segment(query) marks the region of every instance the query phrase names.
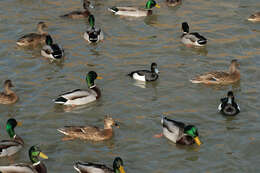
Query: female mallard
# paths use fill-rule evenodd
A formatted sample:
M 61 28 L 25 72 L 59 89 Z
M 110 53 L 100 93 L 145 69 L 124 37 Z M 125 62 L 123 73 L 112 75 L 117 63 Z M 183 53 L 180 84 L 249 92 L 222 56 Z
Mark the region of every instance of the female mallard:
M 256 13 L 251 15 L 248 19 L 249 21 L 256 22 L 260 21 L 260 12 L 258 12 Z
M 222 71 L 217 71 L 209 72 L 200 76 L 197 77 L 191 80 L 189 80 L 193 83 L 197 83 L 212 84 L 229 84 L 237 82 L 240 80 L 240 73 L 238 69 L 239 65 L 236 59 L 235 59 L 231 61 L 231 66 L 230 64 L 229 70 L 228 72 Z
M 146 5 L 145 9 L 142 9 L 134 7 L 114 7 L 107 9 L 112 12 L 116 15 L 119 15 L 133 17 L 142 17 L 150 15 L 152 15 L 152 10 L 150 10 L 154 7 L 160 8 L 160 6 L 154 1 L 156 0 L 148 0 L 146 4 Z
M 50 58 L 51 61 L 56 60 L 61 60 L 64 55 L 64 50 L 57 44 L 53 44 L 53 41 L 50 35 L 47 35 L 46 38 L 46 45 L 44 46 L 43 47 L 41 51 L 41 55 L 45 57 Z
M 181 37 L 181 39 L 182 43 L 183 43 L 188 46 L 192 45 L 193 46 L 205 46 L 207 42 L 207 39 L 198 33 L 197 32 L 189 33 L 189 26 L 187 22 L 183 22 L 182 25 L 182 29 L 183 33 Z
M 233 92 L 231 91 L 229 91 L 226 98 L 222 98 L 221 100 L 221 104 L 218 106 L 218 110 L 224 115 L 231 116 L 233 116 L 239 113 L 240 112 L 240 108 L 238 104 L 235 102 L 235 98 Z
M 85 11 L 73 11 L 67 14 L 60 16 L 61 17 L 65 17 L 75 19 L 85 18 L 89 16 L 91 14 L 88 9 L 88 7 L 93 8 L 94 8 L 88 0 L 84 0 L 83 3 L 83 7 Z
M 195 143 L 200 146 L 201 144 L 199 137 L 198 129 L 193 125 L 185 125 L 184 123 L 172 120 L 173 119 L 169 119 L 166 117 L 162 117 L 161 122 L 161 123 L 163 126 L 163 135 L 170 140 L 177 144 L 187 145 L 191 145 Z M 161 135 L 158 136 L 162 136 L 162 133 Z
M 166 0 L 167 5 L 170 6 L 174 7 L 181 4 L 182 0 Z
M 99 128 L 95 126 L 66 126 L 63 128 L 56 129 L 60 132 L 68 136 L 69 137 L 65 137 L 64 140 L 69 140 L 77 138 L 79 138 L 83 140 L 87 140 L 98 141 L 107 140 L 113 137 L 113 131 L 112 126 L 118 126 L 118 124 L 110 117 L 106 116 L 104 119 L 104 129 Z
M 97 79 L 102 79 L 102 78 L 97 76 L 96 72 L 92 71 L 91 71 L 87 74 L 86 79 L 86 81 L 88 85 L 89 89 L 85 90 L 81 89 L 77 89 L 60 95 L 59 98 L 55 99 L 54 102 L 58 104 L 73 106 L 83 105 L 94 101 L 100 98 L 101 96 L 101 92 L 99 88 L 94 84 L 94 80 Z
M 15 133 L 14 128 L 17 126 L 21 126 L 21 122 L 17 122 L 14 118 L 9 118 L 6 124 L 6 130 L 9 135 L 11 139 L 9 140 L 4 140 L 0 141 L 0 157 L 3 157 L 10 156 L 18 152 L 23 147 L 24 143 L 24 142 L 21 137 L 20 137 Z
M 1 92 L 0 95 L 0 104 L 12 104 L 16 102 L 17 102 L 18 98 L 18 97 L 15 92 L 10 89 L 12 86 L 13 88 L 13 85 L 11 81 L 12 80 L 6 80 L 4 83 L 4 92 Z
M 20 46 L 36 46 L 40 44 L 44 44 L 45 42 L 45 38 L 47 34 L 47 32 L 43 30 L 48 27 L 47 26 L 44 22 L 39 22 L 37 26 L 38 33 L 30 33 L 23 36 L 17 40 L 16 44 Z
M 104 39 L 104 35 L 101 29 L 99 29 L 95 28 L 95 19 L 93 15 L 91 15 L 90 14 L 89 19 L 90 28 L 85 32 L 83 38 L 84 36 L 84 39 L 91 43 L 99 42 L 100 41 Z
M 29 150 L 29 156 L 32 163 L 32 166 L 31 164 L 23 163 L 14 164 L 9 166 L 0 166 L 0 172 L 3 173 L 47 173 L 47 170 L 45 166 L 38 158 L 39 157 L 40 157 L 44 159 L 48 159 L 48 157 L 43 153 L 41 151 L 37 146 L 32 146 Z
M 158 76 L 159 71 L 157 67 L 157 64 L 156 63 L 152 63 L 151 66 L 151 71 L 147 70 L 140 70 L 134 71 L 129 74 L 128 75 L 134 79 L 136 80 L 143 81 L 154 81 L 158 79 L 159 75 Z
M 76 170 L 80 173 L 125 173 L 124 167 L 123 166 L 123 162 L 121 158 L 120 157 L 116 157 L 114 160 L 113 165 L 113 169 L 110 168 L 105 165 L 101 164 L 94 163 L 88 162 L 83 163 L 81 162 L 76 162 L 74 165 L 75 170 Z

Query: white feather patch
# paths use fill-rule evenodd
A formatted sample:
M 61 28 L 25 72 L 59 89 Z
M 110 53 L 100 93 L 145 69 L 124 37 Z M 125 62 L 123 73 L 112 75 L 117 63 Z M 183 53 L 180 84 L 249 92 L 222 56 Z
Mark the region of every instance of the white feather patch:
M 142 81 L 147 81 L 145 79 L 145 75 L 142 76 L 137 73 L 134 73 L 133 75 L 133 79 L 139 80 Z

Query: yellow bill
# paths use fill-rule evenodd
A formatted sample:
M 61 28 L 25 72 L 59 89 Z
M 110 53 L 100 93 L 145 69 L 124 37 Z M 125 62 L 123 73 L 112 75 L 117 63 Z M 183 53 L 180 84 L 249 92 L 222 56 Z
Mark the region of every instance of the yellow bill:
M 104 78 L 99 76 L 95 79 L 102 79 Z
M 156 3 L 155 7 L 159 8 L 161 7 L 157 4 Z
M 22 122 L 17 122 L 17 126 L 22 126 Z
M 125 171 L 122 165 L 121 167 L 120 165 L 119 169 L 120 173 L 125 173 Z
M 48 159 L 48 156 L 41 152 L 40 152 L 39 156 L 44 159 Z
M 201 142 L 198 136 L 194 138 L 196 144 L 200 146 L 201 144 Z

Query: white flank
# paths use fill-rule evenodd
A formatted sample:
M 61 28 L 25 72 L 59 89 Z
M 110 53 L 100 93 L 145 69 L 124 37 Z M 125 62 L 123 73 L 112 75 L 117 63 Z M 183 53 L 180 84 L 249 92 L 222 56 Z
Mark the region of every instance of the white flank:
M 134 79 L 142 81 L 147 81 L 145 79 L 145 75 L 143 76 L 138 75 L 138 73 L 134 73 L 133 75 L 133 79 Z

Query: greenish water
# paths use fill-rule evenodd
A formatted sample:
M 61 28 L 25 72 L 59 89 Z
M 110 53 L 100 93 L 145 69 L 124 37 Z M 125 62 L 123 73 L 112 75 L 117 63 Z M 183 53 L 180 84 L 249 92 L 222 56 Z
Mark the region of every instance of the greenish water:
M 108 7 L 116 5 L 125 6 L 129 5 L 142 7 L 146 2 L 134 0 L 128 1 L 106 1 L 100 0 L 92 1 L 95 8 L 91 10 L 96 19 L 96 25 L 103 29 L 105 36 L 105 40 L 97 45 L 90 45 L 83 38 L 83 33 L 88 27 L 87 20 L 74 20 L 58 18 L 63 14 L 78 9 L 82 9 L 81 0 L 0 0 L 0 45 L 1 84 L 6 79 L 11 79 L 20 98 L 19 102 L 11 106 L 0 105 L 1 117 L 0 125 L 1 139 L 9 138 L 4 129 L 6 120 L 12 116 L 23 122 L 23 126 L 15 128 L 17 133 L 23 138 L 26 144 L 24 149 L 13 157 L 15 162 L 29 162 L 27 151 L 31 145 L 40 144 L 42 151 L 49 156 L 49 160 L 43 160 L 49 172 L 58 173 L 76 172 L 73 168 L 73 163 L 78 160 L 101 162 L 111 166 L 115 156 L 120 156 L 124 161 L 126 172 L 131 173 L 188 173 L 192 172 L 217 173 L 259 172 L 260 145 L 259 88 L 260 70 L 259 51 L 260 23 L 250 23 L 246 19 L 250 14 L 259 10 L 260 2 L 256 0 L 236 0 L 226 1 L 200 0 L 194 1 L 184 0 L 181 6 L 176 8 L 168 7 L 163 0 L 158 1 L 161 9 L 154 9 L 154 14 L 149 17 L 131 20 L 112 15 L 107 11 Z M 48 30 L 56 42 L 62 45 L 67 56 L 62 64 L 51 63 L 40 55 L 40 49 L 30 50 L 19 48 L 15 45 L 15 41 L 25 33 L 35 32 L 36 24 L 40 21 L 45 21 L 49 26 Z M 104 79 L 95 81 L 103 93 L 101 100 L 79 109 L 67 110 L 53 104 L 52 99 L 62 92 L 78 88 L 85 88 L 85 73 L 93 69 Z M 114 138 L 108 141 L 95 143 L 77 140 L 71 141 L 61 141 L 62 136 L 56 129 L 65 125 L 94 125 L 103 126 L 103 117 L 108 114 L 120 122 L 120 128 L 115 130 Z M 162 132 L 160 121 L 162 113 L 174 119 L 194 124 L 198 127 L 203 145 L 189 147 L 177 146 L 165 138 L 157 139 L 153 135 Z M 210 86 L 191 84 L 189 81 L 194 75 L 213 70 L 227 70 L 230 60 L 235 58 L 240 62 L 241 78 L 239 85 L 233 86 Z M 208 46 L 204 49 L 187 48 L 180 42 L 181 24 L 184 20 L 190 24 L 191 31 L 198 31 L 208 39 Z M 151 62 L 157 62 L 160 72 L 160 78 L 157 82 L 140 87 L 136 82 L 126 77 L 127 73 L 134 70 L 150 68 Z M 225 118 L 216 111 L 220 100 L 231 88 L 234 92 L 242 111 L 234 118 Z M 8 165 L 10 161 L 1 158 L 0 165 Z

